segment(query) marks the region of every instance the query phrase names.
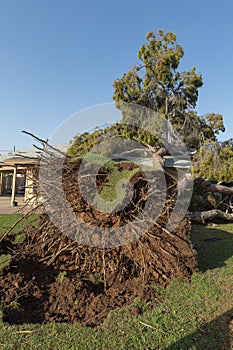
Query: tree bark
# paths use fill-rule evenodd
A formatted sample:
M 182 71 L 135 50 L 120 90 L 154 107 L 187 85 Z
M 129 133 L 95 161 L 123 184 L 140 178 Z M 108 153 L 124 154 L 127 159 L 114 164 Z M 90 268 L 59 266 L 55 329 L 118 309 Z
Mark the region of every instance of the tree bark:
M 186 177 L 181 180 L 179 188 L 180 190 L 184 190 L 187 185 L 187 181 L 193 181 L 195 186 L 199 188 L 205 192 L 217 193 L 221 193 L 228 196 L 233 196 L 233 187 L 229 187 L 218 184 L 214 184 L 207 180 L 200 178 L 200 177 L 193 179 L 190 177 Z M 189 212 L 189 216 L 193 222 L 203 224 L 209 221 L 216 219 L 222 219 L 228 221 L 233 222 L 233 213 L 226 213 L 218 209 L 212 209 L 212 210 L 200 212 Z M 164 166 L 164 162 L 163 158 L 167 152 L 165 148 L 161 148 L 155 152 L 154 151 L 153 158 L 153 165 L 155 168 L 163 170 Z
M 153 153 L 153 167 L 155 168 L 163 171 L 164 169 L 164 161 L 163 157 L 167 154 L 167 152 L 166 148 L 161 148 L 159 149 Z
M 201 189 L 206 192 L 215 192 L 222 193 L 226 195 L 233 195 L 233 187 L 229 187 L 218 184 L 212 184 L 209 180 L 205 180 L 199 177 L 199 178 L 194 179 L 194 185 L 195 185 Z
M 224 213 L 223 211 L 216 209 L 214 209 L 212 210 L 200 212 L 189 212 L 189 216 L 193 222 L 201 224 L 205 224 L 208 221 L 210 221 L 217 218 L 232 222 L 233 222 L 233 212 L 232 214 Z

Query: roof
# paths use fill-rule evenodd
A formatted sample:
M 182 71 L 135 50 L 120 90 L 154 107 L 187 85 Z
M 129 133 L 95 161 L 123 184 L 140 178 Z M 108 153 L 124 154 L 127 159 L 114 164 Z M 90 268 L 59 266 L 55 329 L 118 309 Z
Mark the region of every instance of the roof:
M 30 147 L 32 148 L 27 148 L 27 149 L 14 152 L 7 153 L 5 154 L 0 156 L 0 166 L 19 165 L 30 165 L 37 164 L 43 152 L 43 151 L 35 147 Z M 60 145 L 55 147 L 62 152 L 66 152 L 66 151 L 68 147 L 67 145 Z
M 174 168 L 172 167 L 179 168 L 189 168 L 192 166 L 192 162 L 190 157 L 184 156 L 174 156 L 176 157 L 170 156 L 165 156 L 164 159 L 164 167 L 167 168 Z
M 192 166 L 192 162 L 190 158 L 188 160 L 188 157 L 181 157 L 165 156 L 164 158 L 163 156 L 164 162 L 164 167 L 167 168 L 171 168 L 188 169 Z M 138 157 L 127 157 L 127 160 L 130 160 L 137 163 L 151 167 L 153 167 L 153 157 L 146 157 L 142 158 Z
M 152 167 L 153 165 L 153 156 L 152 152 L 148 149 L 145 149 L 145 147 L 140 147 L 142 148 L 137 148 L 121 152 L 121 150 L 119 150 L 119 152 L 114 154 L 114 158 L 123 160 L 123 159 L 138 163 L 147 166 Z M 177 149 L 173 156 L 165 156 L 163 157 L 164 161 L 164 167 L 167 168 L 172 168 L 189 169 L 192 165 L 192 158 L 196 151 L 196 150 L 191 149 L 187 150 L 187 153 L 183 152 L 182 153 L 183 149 L 181 147 L 181 151 L 180 153 Z
M 10 153 L 5 154 L 0 157 L 0 167 L 7 166 L 12 165 L 10 166 L 18 165 L 25 166 L 30 165 L 37 164 L 43 152 L 43 151 L 35 147 L 27 149 Z M 126 155 L 126 159 L 143 164 L 149 166 L 153 166 L 153 159 L 152 155 L 150 151 L 145 150 L 145 148 L 141 149 L 136 149 L 121 153 L 120 156 L 124 158 Z M 164 168 L 188 168 L 192 165 L 191 156 L 190 158 L 191 152 L 187 155 L 178 154 L 173 156 L 164 156 Z M 59 145 L 53 147 L 62 152 L 66 153 L 69 146 L 67 145 Z M 116 157 L 120 155 L 115 155 Z

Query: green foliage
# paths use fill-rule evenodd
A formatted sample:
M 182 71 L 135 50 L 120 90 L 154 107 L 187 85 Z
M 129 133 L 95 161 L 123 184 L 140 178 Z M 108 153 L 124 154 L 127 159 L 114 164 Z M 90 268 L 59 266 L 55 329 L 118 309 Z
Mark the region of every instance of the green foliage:
M 20 220 L 20 218 L 24 218 L 24 214 L 1 214 L 0 217 L 0 234 L 3 233 L 4 233 L 16 223 L 16 221 Z M 13 234 L 18 233 L 24 230 L 27 226 L 32 225 L 35 227 L 38 227 L 37 218 L 38 220 L 38 214 L 35 214 L 31 215 L 25 219 L 21 220 L 14 228 L 11 232 Z
M 91 133 L 84 133 L 75 137 L 68 152 L 71 157 L 82 157 L 94 147 L 106 140 L 119 136 L 128 139 L 135 139 L 139 142 L 143 142 L 153 146 L 161 145 L 161 134 L 166 138 L 178 132 L 187 146 L 197 148 L 203 139 L 216 140 L 216 136 L 220 131 L 224 131 L 223 119 L 221 114 L 209 113 L 202 117 L 198 116 L 195 110 L 199 88 L 203 86 L 202 76 L 194 67 L 186 71 L 180 71 L 179 66 L 184 54 L 184 48 L 177 43 L 175 34 L 171 32 L 166 33 L 159 29 L 158 33 L 150 32 L 146 35 L 146 41 L 139 50 L 138 55 L 139 63 L 122 76 L 114 81 L 114 93 L 113 98 L 122 115 L 122 124 L 117 124 L 101 129 L 97 128 Z M 122 148 L 122 142 L 111 140 L 111 150 Z M 102 155 L 108 156 L 109 146 L 101 150 Z
M 13 240 L 13 244 L 18 245 L 16 244 L 20 244 L 24 242 L 26 238 L 26 235 L 23 233 L 19 234 L 17 234 L 14 241 Z
M 194 187 L 192 194 L 191 202 L 190 203 L 189 207 L 189 211 L 205 211 L 213 209 L 211 203 L 209 203 L 206 193 L 202 193 L 202 192 L 195 188 Z
M 229 182 L 233 181 L 233 149 L 230 145 L 228 141 L 226 141 L 222 144 L 216 141 L 210 141 L 203 145 L 196 154 L 193 161 L 193 173 L 194 177 L 201 177 L 205 179 L 210 179 L 214 183 L 221 181 Z M 194 211 L 201 211 L 210 210 L 216 208 L 225 211 L 227 206 L 225 205 L 221 194 L 217 193 L 206 193 L 196 188 L 194 188 L 190 205 L 189 210 Z
M 126 139 L 130 140 L 135 139 L 139 142 L 146 142 L 155 145 L 160 143 L 157 136 L 150 133 L 143 129 L 136 126 L 126 124 L 116 123 L 114 125 L 106 127 L 105 129 L 97 129 L 91 133 L 87 133 L 75 136 L 73 141 L 67 152 L 68 156 L 72 158 L 84 157 L 88 152 L 92 151 L 93 154 L 100 154 L 103 156 L 107 157 L 120 149 L 121 149 L 121 152 L 128 149 Z
M 4 254 L 0 255 L 0 270 L 1 270 L 10 265 L 11 259 L 11 255 L 9 254 Z
M 131 114 L 128 107 L 121 102 L 127 102 L 131 110 L 133 105 L 139 105 L 147 107 L 159 113 L 154 119 L 154 123 L 158 126 L 158 115 L 163 115 L 172 125 L 174 134 L 174 129 L 179 132 L 188 146 L 197 147 L 203 136 L 207 138 L 215 139 L 215 134 L 224 129 L 221 115 L 217 114 L 209 114 L 203 119 L 196 114 L 195 109 L 198 98 L 198 90 L 203 84 L 202 78 L 201 74 L 197 73 L 195 67 L 183 72 L 178 70 L 180 62 L 184 55 L 183 47 L 176 42 L 176 35 L 170 31 L 166 33 L 159 29 L 158 33 L 151 32 L 146 35 L 146 43 L 142 45 L 138 53 L 139 64 L 133 67 L 129 72 L 124 74 L 121 78 L 115 80 L 113 85 L 114 89 L 114 98 L 116 105 L 121 111 L 123 115 L 123 122 L 132 122 L 136 119 L 141 124 L 142 114 L 144 119 L 144 128 L 146 121 L 148 126 L 152 126 L 151 119 L 147 120 L 147 114 L 139 112 Z M 146 141 L 151 144 L 150 140 Z
M 225 131 L 225 129 L 223 121 L 223 117 L 221 114 L 209 113 L 203 117 L 204 121 L 211 131 L 215 134 L 219 134 L 220 131 L 223 132 Z
M 202 146 L 195 156 L 194 161 L 194 165 L 193 170 L 195 176 L 199 176 L 203 178 L 213 179 L 217 181 L 224 181 L 229 182 L 233 181 L 233 148 L 226 142 L 221 144 L 216 141 L 214 142 L 209 142 Z
M 194 187 L 191 200 L 189 207 L 189 211 L 206 211 L 214 209 L 217 209 L 225 211 L 226 207 L 223 201 L 222 202 L 222 198 L 221 194 L 217 193 L 208 193 L 204 192 L 199 189 Z

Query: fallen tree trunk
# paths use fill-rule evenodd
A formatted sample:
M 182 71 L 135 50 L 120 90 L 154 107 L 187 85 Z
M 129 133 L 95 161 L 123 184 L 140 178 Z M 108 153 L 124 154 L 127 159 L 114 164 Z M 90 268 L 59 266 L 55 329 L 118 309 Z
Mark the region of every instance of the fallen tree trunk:
M 189 212 L 190 220 L 191 218 L 192 222 L 198 223 L 200 224 L 204 224 L 208 221 L 210 221 L 214 219 L 222 219 L 224 220 L 233 222 L 233 213 L 229 214 L 217 209 L 214 209 L 212 210 L 200 212 Z
M 193 181 L 194 186 L 200 189 L 204 192 L 208 193 L 219 193 L 223 194 L 227 196 L 233 196 L 233 187 L 229 187 L 219 184 L 214 184 L 210 181 L 204 179 L 200 177 L 193 179 L 189 174 L 185 176 L 180 180 L 179 185 L 179 191 L 184 191 L 189 181 Z M 192 221 L 193 222 L 201 224 L 204 224 L 209 221 L 216 219 L 222 219 L 228 221 L 233 222 L 233 213 L 226 213 L 218 209 L 211 209 L 213 210 L 198 212 L 189 212 L 189 216 Z M 158 151 L 154 151 L 153 158 L 153 165 L 155 168 L 159 168 L 163 170 L 164 166 L 163 158 L 166 153 L 166 149 L 161 147 Z
M 210 180 L 205 180 L 199 177 L 195 179 L 194 180 L 194 185 L 203 190 L 204 192 L 221 193 L 228 195 L 233 195 L 233 187 L 229 187 L 218 184 L 214 184 L 209 181 Z
M 221 193 L 227 195 L 233 195 L 233 187 L 229 187 L 219 184 L 215 184 L 211 183 L 211 181 L 204 179 L 200 177 L 198 177 L 194 179 L 189 178 L 185 180 L 187 181 L 191 181 L 190 180 L 194 182 L 194 186 L 196 186 L 205 192 L 217 193 Z M 153 166 L 159 168 L 159 166 L 162 170 L 164 167 L 164 162 L 163 158 L 167 153 L 167 152 L 166 148 L 162 147 L 156 151 L 156 150 L 151 147 L 148 149 L 153 152 Z

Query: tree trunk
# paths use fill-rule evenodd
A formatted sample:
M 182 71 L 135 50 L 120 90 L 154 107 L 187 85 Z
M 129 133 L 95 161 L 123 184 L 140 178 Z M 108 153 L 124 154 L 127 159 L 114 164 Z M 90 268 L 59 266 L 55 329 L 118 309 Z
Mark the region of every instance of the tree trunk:
M 167 155 L 167 150 L 164 148 L 160 148 L 160 149 L 153 153 L 153 167 L 155 168 L 163 171 L 164 169 L 164 162 L 163 158 L 166 153 Z
M 205 180 L 199 177 L 199 178 L 194 179 L 194 184 L 205 192 L 215 192 L 222 193 L 226 195 L 233 195 L 233 187 L 229 187 L 218 184 L 212 184 L 209 180 Z
M 207 180 L 203 179 L 199 177 L 193 180 L 191 176 L 186 176 L 182 178 L 179 184 L 179 189 L 181 192 L 184 191 L 187 186 L 187 182 L 193 181 L 195 186 L 199 188 L 204 192 L 221 193 L 228 196 L 233 196 L 233 187 L 229 187 L 218 184 L 214 184 Z M 210 221 L 217 218 L 233 222 L 233 214 L 226 213 L 220 210 L 216 209 L 211 210 L 202 212 L 189 212 L 189 216 L 193 222 L 203 224 L 208 221 Z M 164 170 L 164 162 L 163 157 L 167 154 L 167 150 L 163 147 L 158 150 L 153 152 L 153 167 L 160 170 Z
M 217 218 L 233 222 L 233 213 L 231 214 L 225 213 L 220 210 L 216 209 L 211 210 L 202 212 L 190 212 L 189 215 L 192 221 L 196 223 L 203 224 L 204 224 L 208 221 L 210 221 Z

